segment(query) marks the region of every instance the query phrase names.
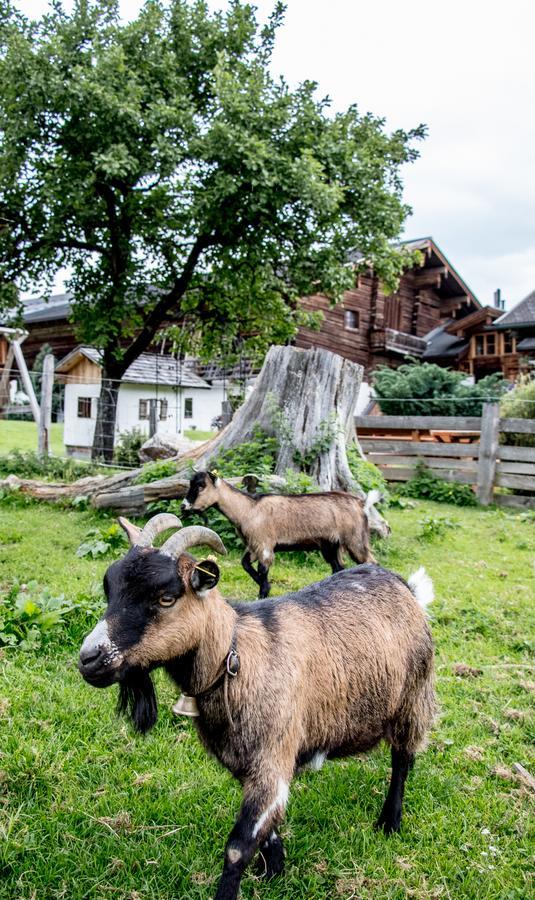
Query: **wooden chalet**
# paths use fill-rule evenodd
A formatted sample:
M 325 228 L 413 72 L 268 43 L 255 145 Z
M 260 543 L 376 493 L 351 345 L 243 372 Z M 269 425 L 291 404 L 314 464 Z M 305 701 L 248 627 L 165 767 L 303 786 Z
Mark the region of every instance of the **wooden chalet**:
M 431 237 L 405 242 L 404 246 L 411 250 L 420 250 L 423 257 L 422 266 L 408 270 L 402 277 L 396 294 L 386 296 L 376 275 L 370 270 L 356 277 L 355 288 L 345 293 L 342 303 L 333 308 L 322 294 L 305 297 L 302 301 L 304 309 L 312 311 L 321 310 L 325 315 L 319 331 L 300 328 L 295 342 L 298 347 L 320 346 L 361 364 L 368 373 L 381 364 L 397 367 L 408 356 L 423 359 L 427 348 L 427 335 L 447 323 L 454 323 L 481 310 L 480 303 Z

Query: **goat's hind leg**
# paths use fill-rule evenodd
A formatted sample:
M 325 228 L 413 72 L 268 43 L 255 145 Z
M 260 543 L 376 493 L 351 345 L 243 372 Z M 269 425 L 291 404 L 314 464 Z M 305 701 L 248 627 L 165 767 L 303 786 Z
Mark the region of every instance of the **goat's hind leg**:
M 262 580 L 257 571 L 254 567 L 251 561 L 251 555 L 250 551 L 246 551 L 241 561 L 242 566 L 246 573 L 255 581 L 257 585 L 261 586 Z
M 401 824 L 403 799 L 406 779 L 409 772 L 414 767 L 415 754 L 403 749 L 399 750 L 392 747 L 391 751 L 392 765 L 391 781 L 383 807 L 378 820 L 376 824 L 377 828 L 382 828 L 388 834 L 399 831 Z
M 320 550 L 324 559 L 331 567 L 333 574 L 344 569 L 344 566 L 342 560 L 342 550 L 339 543 L 332 543 L 326 541 L 321 544 Z

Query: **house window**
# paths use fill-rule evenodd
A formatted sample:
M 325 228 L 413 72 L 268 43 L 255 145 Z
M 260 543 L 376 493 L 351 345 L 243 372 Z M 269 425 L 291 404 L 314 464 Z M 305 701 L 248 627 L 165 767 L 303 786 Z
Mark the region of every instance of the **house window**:
M 504 354 L 511 354 L 516 352 L 516 340 L 512 333 L 506 332 L 504 335 Z
M 139 420 L 149 420 L 150 401 L 145 399 L 139 399 Z
M 78 397 L 78 408 L 77 415 L 79 418 L 83 418 L 90 419 L 92 410 L 92 398 L 88 397 Z
M 484 335 L 477 335 L 475 338 L 475 355 L 478 356 L 484 355 L 485 351 L 484 342 Z
M 486 337 L 486 355 L 496 355 L 496 334 L 488 334 L 484 337 Z
M 193 418 L 193 398 L 184 398 L 184 418 Z
M 359 315 L 358 311 L 350 310 L 345 310 L 344 315 L 344 323 L 345 329 L 358 330 L 359 326 Z
M 159 413 L 159 419 L 163 421 L 167 419 L 168 411 L 168 402 L 165 398 L 159 401 L 160 406 Z

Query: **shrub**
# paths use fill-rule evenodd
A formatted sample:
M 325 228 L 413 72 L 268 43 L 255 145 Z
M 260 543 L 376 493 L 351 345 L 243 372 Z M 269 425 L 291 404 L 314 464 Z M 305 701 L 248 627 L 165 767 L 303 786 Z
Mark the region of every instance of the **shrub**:
M 419 520 L 420 530 L 418 537 L 421 540 L 432 541 L 439 537 L 443 538 L 448 530 L 458 528 L 460 524 L 456 521 L 443 516 L 435 516 L 429 515 Z
M 177 471 L 175 462 L 171 460 L 159 460 L 145 465 L 136 477 L 134 481 L 135 484 L 145 484 L 174 475 Z
M 483 402 L 498 399 L 507 388 L 507 383 L 500 374 L 489 375 L 473 385 L 466 383 L 466 376 L 462 373 L 453 371 L 431 363 L 411 362 L 394 369 L 383 366 L 378 367 L 373 378 L 375 390 L 382 413 L 389 415 L 446 415 L 481 416 Z
M 118 524 L 114 522 L 113 524 L 99 528 L 96 527 L 91 529 L 86 533 L 85 538 L 76 551 L 76 555 L 80 557 L 90 556 L 96 558 L 112 553 L 116 556 L 120 555 L 125 549 L 126 538 L 123 531 Z
M 130 430 L 120 433 L 114 451 L 114 460 L 119 465 L 127 467 L 136 467 L 140 465 L 139 454 L 140 448 L 147 439 L 147 435 L 140 429 L 136 427 Z
M 10 474 L 14 474 L 22 478 L 35 478 L 71 482 L 86 476 L 98 474 L 99 468 L 97 464 L 69 458 L 65 459 L 52 456 L 40 457 L 36 452 L 30 451 L 24 452 L 16 450 L 4 456 L 0 456 L 0 476 L 6 476 Z
M 396 493 L 403 496 L 449 503 L 459 506 L 477 506 L 476 496 L 469 485 L 447 482 L 434 475 L 425 464 L 419 463 L 416 467 L 415 475 L 408 481 L 396 489 Z
M 253 440 L 231 449 L 221 451 L 213 461 L 211 465 L 211 469 L 216 469 L 222 477 L 237 477 L 250 473 L 254 473 L 260 476 L 272 474 L 275 467 L 278 450 L 278 443 L 276 439 L 268 436 L 261 428 L 257 427 L 253 432 Z
M 35 581 L 24 584 L 15 581 L 0 597 L 0 646 L 26 651 L 35 651 L 56 641 L 65 646 L 66 641 L 77 644 L 101 614 L 104 604 L 101 585 L 94 585 L 89 592 L 78 595 L 74 600 L 67 600 L 63 594 L 54 596 L 48 588 L 39 587 Z
M 357 448 L 349 446 L 347 450 L 348 463 L 351 473 L 362 489 L 366 493 L 373 489 L 377 489 L 382 493 L 383 500 L 389 501 L 389 491 L 387 482 L 379 468 L 374 464 L 362 458 Z
M 505 418 L 512 418 L 535 419 L 535 380 L 522 375 L 518 380 L 514 389 L 503 396 L 500 403 L 500 415 Z M 503 442 L 507 444 L 535 446 L 535 435 L 531 435 L 516 433 L 503 434 Z

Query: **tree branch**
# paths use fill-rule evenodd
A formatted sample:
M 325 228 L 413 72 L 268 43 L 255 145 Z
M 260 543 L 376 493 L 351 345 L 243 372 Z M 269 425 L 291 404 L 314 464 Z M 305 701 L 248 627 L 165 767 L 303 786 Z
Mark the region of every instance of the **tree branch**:
M 190 282 L 199 258 L 208 247 L 217 243 L 217 237 L 206 235 L 200 235 L 196 240 L 188 256 L 181 274 L 177 278 L 172 288 L 165 294 L 160 299 L 147 317 L 142 329 L 130 345 L 121 360 L 123 372 L 135 361 L 139 355 L 147 349 L 170 308 L 183 296 Z

